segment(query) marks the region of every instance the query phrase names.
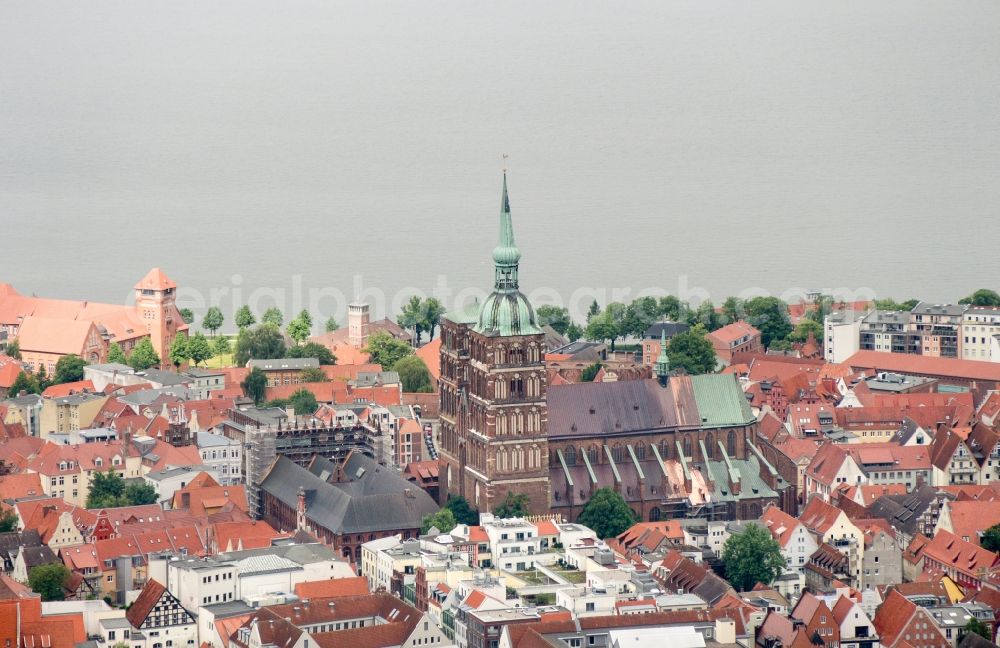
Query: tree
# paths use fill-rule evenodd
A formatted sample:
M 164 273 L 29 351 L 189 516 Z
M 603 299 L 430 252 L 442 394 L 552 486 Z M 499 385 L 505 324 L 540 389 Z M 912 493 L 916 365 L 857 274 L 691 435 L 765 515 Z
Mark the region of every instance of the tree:
M 433 392 L 433 381 L 430 373 L 423 360 L 415 355 L 407 355 L 396 362 L 391 369 L 399 374 L 403 391 L 407 393 L 428 393 Z
M 586 320 L 588 323 L 596 316 L 601 313 L 601 309 L 596 299 L 594 299 L 588 309 Z
M 450 496 L 444 506 L 452 512 L 457 523 L 469 525 L 479 525 L 479 511 L 470 505 L 464 497 L 460 496 Z
M 42 601 L 56 601 L 65 599 L 63 587 L 70 576 L 70 570 L 61 563 L 52 563 L 33 567 L 29 573 L 28 584 L 31 589 L 41 596 Z
M 195 318 L 194 314 L 192 310 L 188 308 L 183 308 L 179 310 L 183 323 L 190 325 L 193 324 Z
M 113 342 L 109 347 L 107 358 L 107 362 L 110 363 L 127 364 L 127 360 L 126 356 L 118 343 Z
M 877 310 L 892 311 L 911 311 L 919 302 L 920 300 L 912 299 L 902 302 L 897 302 L 891 298 L 880 299 L 874 300 L 874 305 Z
M 212 306 L 207 311 L 203 318 L 202 327 L 212 332 L 213 337 L 219 328 L 221 328 L 224 322 L 224 317 L 222 311 L 216 306 Z
M 287 334 L 300 345 L 308 338 L 311 332 L 311 322 L 298 316 L 289 323 L 286 329 Z
M 188 340 L 187 336 L 183 335 L 177 335 L 172 342 L 169 351 L 169 357 L 172 364 L 178 368 L 190 358 Z
M 302 414 L 311 415 L 318 409 L 318 403 L 316 397 L 310 390 L 302 388 L 296 391 L 289 397 L 288 402 L 289 406 L 293 408 L 297 414 Z
M 614 320 L 613 313 L 609 310 L 608 309 L 590 319 L 586 327 L 584 334 L 588 340 L 596 342 L 607 340 L 611 342 L 611 349 L 614 350 L 614 342 L 621 334 L 618 325 Z
M 35 376 L 39 386 L 39 389 L 43 392 L 53 383 L 48 377 L 46 367 L 45 365 L 40 363 L 39 367 Z
M 680 320 L 680 316 L 682 309 L 682 302 L 676 296 L 668 295 L 659 299 L 658 306 L 658 310 L 660 315 L 669 321 L 676 322 Z
M 330 380 L 326 374 L 321 369 L 314 367 L 307 367 L 300 372 L 300 379 L 302 383 L 321 382 L 329 382 Z
M 262 324 L 271 326 L 275 328 L 280 328 L 283 323 L 283 316 L 280 310 L 275 307 L 271 307 L 266 309 L 261 318 Z
M 267 386 L 267 378 L 263 371 L 258 367 L 254 367 L 247 375 L 241 383 L 241 388 L 245 396 L 253 400 L 255 404 L 259 405 L 264 399 Z
M 578 340 L 584 336 L 584 330 L 580 326 L 575 323 L 573 323 L 567 328 L 566 335 L 570 342 L 574 342 Z
M 250 359 L 271 359 L 284 357 L 286 352 L 285 342 L 283 337 L 278 329 L 267 324 L 263 324 L 251 329 L 245 329 L 238 334 L 234 352 L 234 361 L 237 366 L 245 366 Z
M 413 295 L 402 307 L 399 315 L 397 319 L 398 324 L 403 328 L 413 330 L 418 345 L 423 331 L 424 321 L 424 312 L 421 300 L 419 296 Z
M 441 509 L 436 513 L 432 515 L 427 515 L 422 519 L 421 530 L 421 534 L 427 534 L 432 527 L 436 528 L 441 533 L 448 533 L 458 525 L 455 516 L 449 508 L 446 507 Z
M 667 353 L 671 368 L 683 369 L 687 373 L 693 375 L 715 372 L 717 362 L 716 352 L 703 326 L 699 324 L 685 332 L 676 335 L 668 342 Z
M 723 302 L 722 309 L 722 314 L 726 325 L 735 322 L 743 318 L 744 314 L 744 310 L 743 301 L 736 297 L 730 296 Z
M 123 476 L 111 470 L 106 471 L 96 471 L 93 475 L 90 488 L 86 502 L 86 508 L 90 509 L 109 508 L 120 506 L 124 498 L 126 486 Z
M 333 332 L 339 329 L 339 325 L 335 318 L 332 316 L 326 320 L 325 325 L 325 332 Z
M 709 300 L 704 300 L 698 307 L 694 314 L 696 322 L 706 328 L 709 332 L 717 330 L 723 325 L 722 318 L 715 308 L 713 302 Z
M 336 362 L 336 358 L 326 346 L 316 342 L 306 342 L 305 344 L 293 347 L 286 352 L 286 357 L 293 358 L 315 358 L 319 361 L 320 365 L 334 365 Z
M 5 354 L 14 359 L 21 360 L 22 358 L 19 345 L 19 341 L 17 338 L 6 344 Z
M 979 289 L 970 295 L 959 300 L 959 304 L 968 304 L 972 306 L 983 307 L 1000 307 L 1000 294 L 993 290 L 989 289 Z
M 600 362 L 596 362 L 585 367 L 581 373 L 580 382 L 593 382 L 593 381 L 600 370 L 604 365 Z
M 577 519 L 578 523 L 588 527 L 597 533 L 599 538 L 604 539 L 617 536 L 637 522 L 637 517 L 619 493 L 608 487 L 604 487 L 597 490 L 584 507 Z
M 810 318 L 802 318 L 789 335 L 787 339 L 791 342 L 805 342 L 808 338 L 811 332 L 816 340 L 822 340 L 823 336 L 823 326 L 818 322 Z
M 522 518 L 529 515 L 529 499 L 527 495 L 523 494 L 518 494 L 508 491 L 504 500 L 495 507 L 493 512 L 496 517 L 501 518 L 509 518 L 518 517 Z
M 29 394 L 40 394 L 42 390 L 38 380 L 35 376 L 22 370 L 18 374 L 9 388 L 8 393 L 16 396 L 22 391 Z
M 251 327 L 256 323 L 256 319 L 248 305 L 242 305 L 237 311 L 235 315 L 235 322 L 239 330 L 242 330 Z
M 84 368 L 88 363 L 76 354 L 69 354 L 62 357 L 57 361 L 54 379 L 54 384 L 60 384 L 80 381 L 84 379 Z
M 791 332 L 792 328 L 789 318 L 787 304 L 775 297 L 756 297 L 745 302 L 747 321 L 761 332 L 762 343 L 765 347 L 769 347 L 771 342 L 783 339 Z
M 380 365 L 386 369 L 393 367 L 398 361 L 414 352 L 411 346 L 405 342 L 397 339 L 385 331 L 378 331 L 369 337 L 367 347 L 363 350 L 371 356 L 371 362 Z
M 970 618 L 961 634 L 964 635 L 972 633 L 976 634 L 990 642 L 993 642 L 990 626 L 984 622 L 974 617 Z
M 833 297 L 826 295 L 820 295 L 813 300 L 813 308 L 808 310 L 805 314 L 805 318 L 812 320 L 821 325 L 823 324 L 825 317 L 831 313 L 833 309 L 834 303 Z
M 995 552 L 1000 552 L 1000 524 L 995 524 L 984 531 L 980 541 L 980 546 L 985 549 Z
M 213 343 L 212 348 L 214 355 L 220 358 L 231 353 L 231 345 L 229 339 L 224 336 L 216 338 L 216 339 Z
M 9 508 L 0 515 L 0 533 L 5 533 L 15 531 L 17 530 L 17 524 L 18 518 L 13 508 Z
M 213 356 L 212 346 L 206 337 L 200 331 L 191 337 L 188 343 L 188 354 L 191 359 L 197 365 Z
M 780 546 L 772 537 L 769 531 L 756 524 L 750 524 L 742 532 L 730 536 L 724 545 L 722 558 L 725 567 L 727 580 L 739 591 L 749 591 L 759 582 L 769 585 L 781 574 L 786 565 Z
M 157 503 L 157 492 L 151 484 L 145 483 L 131 483 L 125 488 L 124 497 L 127 506 L 132 506 L 152 504 Z
M 540 326 L 548 325 L 561 335 L 565 335 L 572 322 L 569 312 L 567 308 L 550 305 L 541 305 L 536 310 L 536 317 Z
M 445 313 L 445 308 L 437 298 L 431 297 L 424 301 L 423 306 L 423 325 L 425 329 L 429 334 L 430 341 L 434 339 L 435 331 L 439 324 L 441 318 Z
M 145 337 L 136 345 L 129 357 L 129 365 L 138 372 L 160 364 L 160 358 L 153 347 L 149 337 Z

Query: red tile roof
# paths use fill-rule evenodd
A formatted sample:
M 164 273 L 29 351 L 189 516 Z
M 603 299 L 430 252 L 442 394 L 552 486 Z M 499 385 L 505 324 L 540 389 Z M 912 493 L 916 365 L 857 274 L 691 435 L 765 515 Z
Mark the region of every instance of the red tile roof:
M 44 493 L 41 482 L 41 476 L 37 473 L 17 473 L 0 476 L 0 500 L 13 499 L 17 499 L 26 497 L 43 495 Z
M 333 598 L 364 595 L 369 593 L 367 579 L 362 576 L 339 578 L 320 581 L 311 581 L 295 584 L 294 592 L 300 599 Z
M 141 289 L 164 290 L 177 287 L 175 283 L 158 267 L 154 267 L 135 285 L 135 289 Z
M 166 591 L 166 587 L 156 580 L 151 578 L 147 582 L 137 598 L 128 609 L 126 613 L 126 617 L 133 627 L 137 628 L 141 627 L 144 622 Z
M 91 380 L 80 381 L 64 383 L 53 385 L 44 390 L 41 395 L 46 398 L 58 398 L 67 396 L 72 394 L 85 392 L 92 393 L 97 392 Z
M 839 517 L 843 512 L 838 508 L 824 501 L 819 497 L 813 497 L 799 516 L 799 521 L 803 523 L 807 528 L 822 535 L 826 533 L 836 522 Z
M 987 500 L 983 501 L 971 500 L 955 500 L 957 501 L 944 502 L 949 514 L 952 530 L 955 535 L 975 545 L 980 545 L 979 532 L 1000 523 L 1000 500 Z
M 741 320 L 722 327 L 710 333 L 709 337 L 721 344 L 727 346 L 731 346 L 740 339 L 746 336 L 760 336 L 760 331 L 746 321 Z
M 784 548 L 793 536 L 796 529 L 800 524 L 799 520 L 786 513 L 776 506 L 771 505 L 766 509 L 760 521 L 761 521 L 771 534 L 774 539 Z
M 1000 381 L 1000 363 L 917 355 L 872 351 L 858 351 L 843 363 L 858 369 L 869 369 L 932 377 L 939 377 L 991 381 Z
M 1000 566 L 1000 557 L 995 553 L 963 540 L 960 537 L 942 529 L 937 531 L 931 541 L 923 550 L 924 558 L 930 558 L 974 578 L 980 578 L 983 570 L 988 570 Z

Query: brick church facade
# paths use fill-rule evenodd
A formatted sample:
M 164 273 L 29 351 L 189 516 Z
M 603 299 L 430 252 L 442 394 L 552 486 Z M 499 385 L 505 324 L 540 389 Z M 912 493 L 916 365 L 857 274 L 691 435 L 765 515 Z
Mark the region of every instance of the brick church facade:
M 493 252 L 495 272 L 494 291 L 482 304 L 465 313 L 450 313 L 441 320 L 441 491 L 443 499 L 449 493 L 465 497 L 473 506 L 485 511 L 491 510 L 510 493 L 527 495 L 533 513 L 548 513 L 550 487 L 546 405 L 547 374 L 544 364 L 544 334 L 526 297 L 519 291 L 518 272 L 520 253 L 515 244 L 505 174 L 502 192 L 499 241 Z
M 770 503 L 794 511 L 796 486 L 785 481 L 753 443 L 758 423 L 733 375 L 672 376 L 664 345 L 654 366 L 655 379 L 549 386 L 544 361 L 544 335 L 518 283 L 519 250 L 515 245 L 505 175 L 502 192 L 499 241 L 493 252 L 495 275 L 494 291 L 484 302 L 465 312 L 450 313 L 441 320 L 440 407 L 441 433 L 440 498 L 459 494 L 481 511 L 493 510 L 509 493 L 528 495 L 531 513 L 555 513 L 574 521 L 597 488 L 611 488 L 622 496 L 640 520 L 701 517 L 715 520 L 756 519 Z

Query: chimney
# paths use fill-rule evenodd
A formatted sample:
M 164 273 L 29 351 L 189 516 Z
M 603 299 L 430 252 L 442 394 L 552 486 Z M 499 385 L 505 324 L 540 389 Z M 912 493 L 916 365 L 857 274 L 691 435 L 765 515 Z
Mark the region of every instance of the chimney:
M 734 620 L 728 617 L 720 617 L 715 620 L 715 641 L 720 644 L 727 645 L 732 645 L 736 643 L 736 633 Z

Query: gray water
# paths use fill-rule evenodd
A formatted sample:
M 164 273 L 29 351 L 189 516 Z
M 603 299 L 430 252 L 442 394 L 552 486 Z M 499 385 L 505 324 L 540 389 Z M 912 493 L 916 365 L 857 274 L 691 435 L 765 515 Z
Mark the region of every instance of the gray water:
M 755 287 L 776 293 L 797 287 L 952 301 L 982 285 L 1000 286 L 1000 4 L 996 0 L 811 2 L 803 0 L 606 2 L 229 2 L 41 1 L 0 3 L 0 280 L 37 295 L 121 301 L 150 266 L 162 266 L 195 305 L 214 288 L 285 290 L 284 307 L 296 308 L 289 295 L 323 287 L 353 297 L 356 276 L 391 299 L 407 286 L 430 292 L 442 274 L 451 290 L 490 286 L 502 153 L 509 153 L 511 200 L 522 257 L 522 288 L 547 288 L 567 301 L 579 287 L 677 290 L 680 280 L 717 300 Z M 318 310 L 341 308 L 330 298 Z

